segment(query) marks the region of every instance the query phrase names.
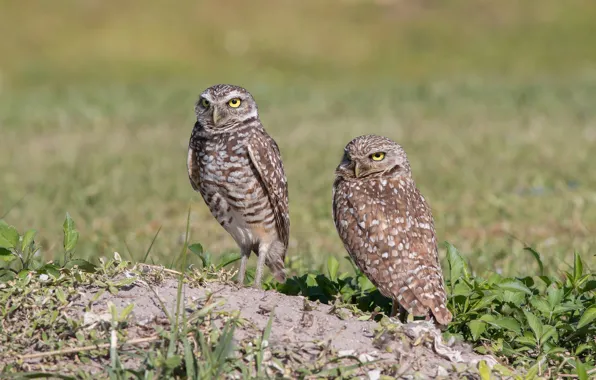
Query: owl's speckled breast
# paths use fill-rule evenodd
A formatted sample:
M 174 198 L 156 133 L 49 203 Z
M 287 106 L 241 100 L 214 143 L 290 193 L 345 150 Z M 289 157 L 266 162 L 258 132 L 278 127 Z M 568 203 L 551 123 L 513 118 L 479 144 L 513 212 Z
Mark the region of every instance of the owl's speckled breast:
M 247 148 L 243 141 L 232 138 L 220 137 L 204 141 L 197 153 L 199 163 L 200 191 L 211 212 L 218 221 L 234 238 L 241 245 L 251 245 L 257 242 L 260 237 L 255 224 L 262 222 L 269 210 L 268 204 L 264 204 L 267 200 L 251 164 Z

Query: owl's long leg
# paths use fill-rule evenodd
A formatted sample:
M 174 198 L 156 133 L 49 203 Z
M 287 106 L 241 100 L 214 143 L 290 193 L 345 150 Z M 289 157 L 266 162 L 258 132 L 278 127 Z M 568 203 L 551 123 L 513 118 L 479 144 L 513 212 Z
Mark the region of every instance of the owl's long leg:
M 249 248 L 241 247 L 241 259 L 239 271 L 238 276 L 238 283 L 240 286 L 244 286 L 244 282 L 247 264 L 251 251 L 250 246 Z
M 392 300 L 392 308 L 389 316 L 392 318 L 396 316 L 398 313 L 398 309 L 401 307 L 396 300 Z
M 397 316 L 401 323 L 406 323 L 408 314 L 405 308 L 395 300 L 392 300 L 392 309 L 390 315 L 390 317 L 395 317 Z
M 260 242 L 258 250 L 258 257 L 255 278 L 254 283 L 254 287 L 260 289 L 261 287 L 262 277 L 265 264 L 271 245 L 272 244 Z

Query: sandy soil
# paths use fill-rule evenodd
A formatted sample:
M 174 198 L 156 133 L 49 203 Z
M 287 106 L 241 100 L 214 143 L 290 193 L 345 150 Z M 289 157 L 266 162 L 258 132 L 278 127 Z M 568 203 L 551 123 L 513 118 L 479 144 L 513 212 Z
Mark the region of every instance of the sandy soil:
M 185 286 L 185 309 L 190 313 L 203 307 L 206 303 L 221 302 L 214 310 L 223 311 L 240 311 L 240 317 L 248 322 L 236 329 L 235 338 L 237 345 L 260 335 L 267 324 L 270 314 L 274 314 L 269 344 L 273 354 L 283 361 L 292 356 L 312 363 L 324 349 L 340 356 L 349 356 L 351 361 L 379 361 L 363 368 L 360 372 L 363 378 L 378 379 L 381 373 L 403 378 L 479 378 L 476 369 L 478 362 L 484 358 L 491 365 L 495 363 L 491 357 L 482 357 L 471 352 L 468 346 L 461 344 L 446 344 L 441 341 L 439 331 L 427 322 L 415 322 L 404 325 L 395 322 L 386 332 L 374 331 L 380 327 L 376 321 L 360 321 L 345 309 L 337 310 L 331 305 L 319 304 L 307 301 L 302 297 L 287 296 L 273 291 L 266 291 L 249 288 L 239 288 L 233 285 L 209 282 L 202 286 L 193 287 Z M 72 314 L 80 313 L 88 324 L 106 317 L 108 301 L 113 303 L 120 311 L 131 303 L 135 304 L 128 333 L 129 339 L 151 335 L 158 325 L 167 325 L 167 318 L 161 307 L 162 302 L 170 312 L 175 309 L 177 282 L 172 279 L 166 279 L 159 285 L 148 285 L 141 280 L 114 295 L 106 292 L 93 302 L 91 312 L 84 313 L 84 309 L 97 293 L 98 288 L 87 288 L 80 301 L 73 305 Z

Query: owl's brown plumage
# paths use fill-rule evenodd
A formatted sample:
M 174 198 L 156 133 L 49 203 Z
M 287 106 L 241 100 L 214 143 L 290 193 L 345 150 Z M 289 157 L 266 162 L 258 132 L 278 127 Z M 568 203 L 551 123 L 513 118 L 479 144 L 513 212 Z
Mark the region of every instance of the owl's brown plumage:
M 255 286 L 260 287 L 264 263 L 270 268 L 278 281 L 285 282 L 284 261 L 289 239 L 289 224 L 288 189 L 280 152 L 276 143 L 265 131 L 259 119 L 256 103 L 250 93 L 241 87 L 229 85 L 217 85 L 204 90 L 195 106 L 197 119 L 190 139 L 187 163 L 189 177 L 192 187 L 201 194 L 212 214 L 234 239 L 240 248 L 242 256 L 238 280 L 241 285 L 244 281 L 247 260 L 252 250 L 259 256 L 255 278 Z
M 433 316 L 440 325 L 447 325 L 453 317 L 446 306 L 446 296 L 439 260 L 433 219 L 430 208 L 412 179 L 410 166 L 405 151 L 395 142 L 385 137 L 367 135 L 354 138 L 345 148 L 345 154 L 336 171 L 336 177 L 333 187 L 333 216 L 338 233 L 346 249 L 359 267 L 383 295 L 393 300 L 392 317 L 396 314 L 398 304 L 414 316 Z

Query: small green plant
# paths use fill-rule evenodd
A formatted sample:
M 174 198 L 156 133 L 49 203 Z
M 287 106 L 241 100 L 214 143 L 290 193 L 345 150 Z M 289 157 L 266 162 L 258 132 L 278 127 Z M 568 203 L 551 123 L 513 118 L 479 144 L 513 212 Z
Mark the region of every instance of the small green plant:
M 39 269 L 43 266 L 39 256 L 39 248 L 35 242 L 36 231 L 32 229 L 22 235 L 17 231 L 15 227 L 8 225 L 4 220 L 0 220 L 0 261 L 5 262 L 6 267 L 0 269 L 0 278 L 6 280 L 11 279 L 22 270 Z M 10 264 L 16 262 L 15 266 Z
M 338 273 L 339 263 L 335 258 L 330 256 L 327 261 L 327 266 L 319 271 L 314 270 L 302 275 L 290 278 L 283 284 L 269 282 L 265 283 L 266 288 L 275 290 L 288 295 L 302 295 L 313 301 L 319 301 L 325 303 L 338 303 L 348 306 L 353 306 L 364 312 L 377 312 L 381 311 L 388 312 L 392 302 L 382 295 L 364 274 L 354 266 L 349 256 L 344 257 L 352 264 L 354 274 L 346 272 Z
M 220 378 L 221 374 L 226 372 L 230 372 L 232 368 L 230 361 L 228 360 L 234 349 L 233 338 L 235 327 L 232 321 L 228 321 L 221 332 L 215 336 L 215 340 L 207 338 L 203 332 L 199 330 L 195 331 L 193 336 L 195 341 L 199 342 L 200 354 L 196 355 L 191 346 L 191 340 L 186 335 L 182 339 L 184 347 L 184 362 L 186 373 L 189 379 L 199 379 L 203 380 Z
M 596 323 L 596 301 L 594 291 L 596 287 L 596 277 L 594 273 L 585 273 L 580 255 L 576 253 L 573 267 L 560 278 L 545 276 L 541 274 L 519 278 L 504 277 L 496 273 L 490 273 L 487 278 L 472 275 L 464 260 L 452 245 L 447 245 L 450 276 L 447 284 L 451 292 L 449 304 L 455 317 L 448 330 L 452 334 L 475 343 L 477 352 L 493 354 L 504 359 L 511 365 L 534 368 L 542 375 L 548 369 L 555 371 L 574 372 L 580 367 L 593 368 L 595 364 L 596 346 Z M 532 250 L 540 268 L 542 266 L 539 255 Z
M 57 279 L 60 275 L 60 269 L 69 269 L 77 266 L 82 269 L 91 272 L 95 271 L 96 266 L 88 261 L 80 259 L 73 259 L 74 254 L 79 235 L 74 222 L 67 212 L 63 227 L 63 240 L 64 258 L 61 264 L 52 262 L 44 263 L 42 255 L 40 253 L 41 249 L 37 244 L 35 240 L 37 232 L 33 228 L 21 235 L 14 226 L 7 224 L 4 220 L 0 220 L 0 282 L 5 282 L 13 279 L 17 276 L 26 276 L 29 272 L 33 272 L 39 275 L 47 275 Z
M 218 271 L 229 266 L 239 260 L 241 259 L 240 254 L 234 252 L 218 255 L 218 261 L 219 262 L 215 263 L 212 256 L 209 252 L 205 251 L 202 245 L 198 243 L 195 243 L 188 246 L 189 250 L 198 257 L 204 270 Z

